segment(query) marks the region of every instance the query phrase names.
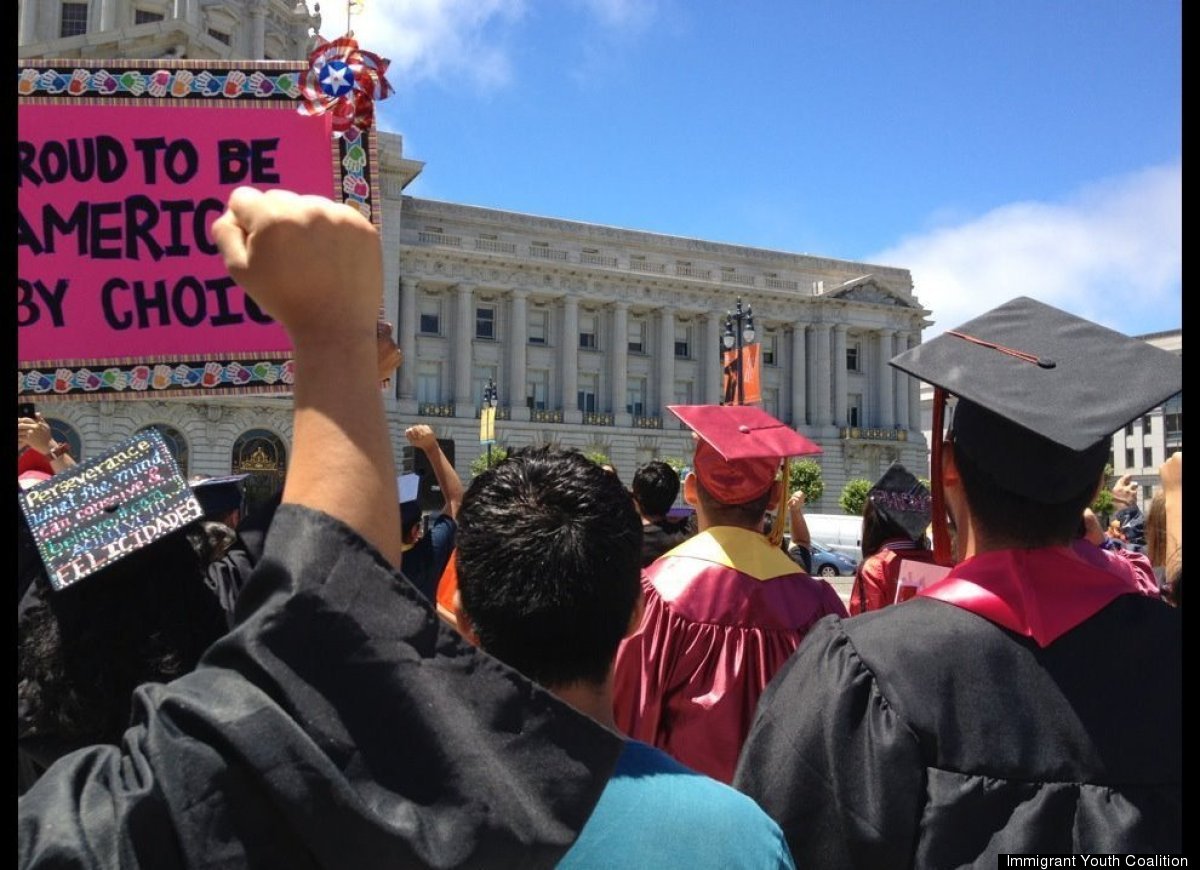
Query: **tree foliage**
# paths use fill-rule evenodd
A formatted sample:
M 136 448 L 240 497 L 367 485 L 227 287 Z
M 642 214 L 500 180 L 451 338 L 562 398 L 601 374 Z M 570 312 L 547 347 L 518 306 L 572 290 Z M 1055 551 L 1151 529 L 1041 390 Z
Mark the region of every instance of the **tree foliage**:
M 809 459 L 793 461 L 790 465 L 789 488 L 791 492 L 803 490 L 806 504 L 814 504 L 820 500 L 824 492 L 824 485 L 821 466 L 816 461 Z
M 486 449 L 471 463 L 469 468 L 472 477 L 477 476 L 487 470 L 489 466 L 488 461 L 489 455 Z M 496 464 L 507 457 L 509 450 L 506 446 L 498 445 L 493 445 L 490 453 L 492 466 Z
M 859 478 L 848 481 L 843 489 L 838 501 L 839 505 L 846 514 L 854 516 L 862 516 L 868 495 L 872 485 L 871 481 Z

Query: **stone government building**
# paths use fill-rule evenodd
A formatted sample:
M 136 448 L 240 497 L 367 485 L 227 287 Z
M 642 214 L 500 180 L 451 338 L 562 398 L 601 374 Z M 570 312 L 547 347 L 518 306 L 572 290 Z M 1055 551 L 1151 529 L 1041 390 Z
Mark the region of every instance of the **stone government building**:
M 755 332 L 761 344 L 763 407 L 821 445 L 825 495 L 811 509 L 837 513 L 837 498 L 847 479 L 877 477 L 895 459 L 921 474 L 928 465 L 918 382 L 888 366 L 888 358 L 918 343 L 929 314 L 914 297 L 911 274 L 905 269 L 677 237 L 417 198 L 403 193 L 425 164 L 405 157 L 400 134 L 379 132 L 376 201 L 381 213 L 385 261 L 385 315 L 395 326 L 405 361 L 385 400 L 399 467 L 415 465 L 402 431 L 417 421 L 432 424 L 464 480 L 480 452 L 478 415 L 485 385 L 492 380 L 498 391 L 497 441 L 505 447 L 550 443 L 605 453 L 627 484 L 638 465 L 653 458 L 691 458 L 691 436 L 664 407 L 676 403 L 715 403 L 721 399 L 720 343 L 727 314 L 739 298 L 753 310 Z M 83 58 L 304 58 L 321 17 L 285 0 L 22 0 L 19 57 Z M 291 402 L 287 396 L 233 396 L 220 398 L 87 402 L 42 400 L 41 408 L 78 457 L 93 455 L 149 425 L 165 433 L 189 475 L 252 472 L 254 498 L 263 498 L 281 483 L 291 439 Z

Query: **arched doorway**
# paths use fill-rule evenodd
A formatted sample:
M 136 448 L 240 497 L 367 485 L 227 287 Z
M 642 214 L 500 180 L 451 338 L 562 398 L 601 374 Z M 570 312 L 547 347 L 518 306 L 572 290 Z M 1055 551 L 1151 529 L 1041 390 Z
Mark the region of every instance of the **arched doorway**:
M 280 437 L 266 429 L 251 429 L 241 434 L 233 444 L 231 465 L 233 474 L 247 474 L 244 487 L 246 510 L 247 516 L 255 513 L 257 509 L 273 500 L 281 491 L 285 477 L 287 449 Z
M 170 453 L 175 459 L 182 476 L 187 479 L 189 475 L 189 462 L 190 458 L 188 444 L 182 433 L 175 428 L 166 424 L 156 423 L 140 428 L 139 432 L 152 430 L 159 432 L 162 436 Z

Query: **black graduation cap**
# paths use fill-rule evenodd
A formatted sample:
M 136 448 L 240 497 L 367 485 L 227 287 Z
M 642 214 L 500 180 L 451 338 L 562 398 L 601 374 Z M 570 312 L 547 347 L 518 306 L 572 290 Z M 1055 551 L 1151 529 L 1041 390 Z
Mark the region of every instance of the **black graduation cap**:
M 959 398 L 952 423 L 953 449 L 968 456 L 1001 488 L 1045 504 L 1062 503 L 1091 484 L 1098 484 L 1113 432 L 1182 390 L 1182 359 L 1166 351 L 1032 299 L 1021 296 L 893 358 L 890 364 Z
M 237 474 L 225 476 L 194 479 L 189 483 L 207 519 L 218 518 L 234 510 L 241 510 L 244 502 L 244 482 L 249 474 Z
M 868 492 L 868 498 L 875 510 L 887 520 L 903 529 L 914 542 L 921 539 L 929 526 L 931 517 L 931 495 L 929 489 L 900 463 L 893 463 Z

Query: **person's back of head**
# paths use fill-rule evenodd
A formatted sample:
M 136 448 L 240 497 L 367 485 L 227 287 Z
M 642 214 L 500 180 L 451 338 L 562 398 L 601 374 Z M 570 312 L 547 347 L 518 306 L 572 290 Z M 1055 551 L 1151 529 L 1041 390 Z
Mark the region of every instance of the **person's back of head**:
M 218 599 L 205 580 L 205 568 L 229 541 L 231 532 L 220 524 L 197 521 L 152 543 L 61 590 L 53 590 L 43 566 L 22 603 L 18 621 L 18 700 L 31 733 L 69 740 L 116 742 L 128 724 L 132 691 L 144 682 L 167 682 L 193 669 L 204 650 L 227 631 L 227 623 Z
M 650 519 L 659 519 L 666 515 L 677 498 L 680 487 L 680 480 L 676 471 L 668 464 L 657 459 L 639 467 L 634 475 L 631 487 L 632 494 L 643 517 Z
M 861 549 L 864 560 L 875 554 L 889 541 L 904 540 L 923 545 L 925 541 L 925 533 L 932 516 L 931 494 L 926 486 L 899 462 L 893 462 L 885 472 L 870 488 L 864 507 L 861 534 Z
M 899 524 L 877 509 L 874 503 L 869 500 L 864 504 L 862 523 L 861 544 L 862 559 L 866 559 L 879 552 L 886 542 L 901 538 L 908 539 L 909 535 Z
M 621 481 L 579 453 L 544 446 L 518 451 L 471 481 L 460 510 L 457 543 L 457 571 L 462 610 L 483 649 L 545 686 L 563 686 L 579 682 L 604 683 L 618 646 L 628 630 L 640 595 L 641 520 Z
M 1167 558 L 1166 509 L 1166 498 L 1164 492 L 1160 491 L 1154 495 L 1146 514 L 1144 527 L 1146 554 L 1153 567 L 1165 566 Z

